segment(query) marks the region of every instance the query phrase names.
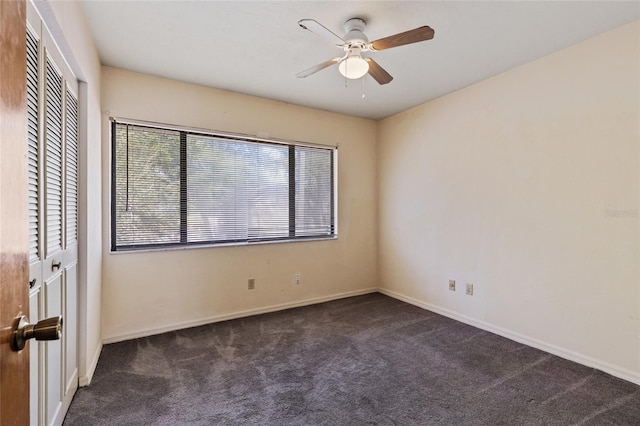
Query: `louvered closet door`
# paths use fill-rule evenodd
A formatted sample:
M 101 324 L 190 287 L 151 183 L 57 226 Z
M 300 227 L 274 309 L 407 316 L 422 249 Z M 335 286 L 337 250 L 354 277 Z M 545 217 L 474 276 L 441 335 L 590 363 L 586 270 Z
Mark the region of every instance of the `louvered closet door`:
M 42 319 L 44 298 L 42 288 L 42 252 L 41 248 L 42 238 L 41 227 L 40 200 L 42 193 L 41 189 L 40 156 L 41 152 L 40 147 L 41 134 L 40 105 L 40 33 L 39 28 L 34 28 L 28 21 L 27 42 L 27 107 L 28 143 L 29 239 L 30 277 L 29 317 L 32 324 Z M 44 342 L 30 341 L 30 419 L 31 425 L 38 425 L 43 424 L 42 411 L 40 407 L 40 402 L 43 398 L 41 379 L 42 361 Z
M 32 5 L 28 3 L 27 65 L 29 184 L 29 234 L 31 287 L 30 310 L 31 320 L 63 315 L 63 331 L 61 340 L 31 344 L 31 425 L 60 425 L 78 386 L 77 329 L 78 301 L 77 297 L 78 255 L 78 124 L 79 110 L 77 82 Z
M 51 56 L 45 54 L 45 74 L 44 111 L 45 115 L 44 174 L 44 230 L 45 242 L 43 275 L 45 288 L 44 317 L 62 315 L 62 296 L 64 280 L 62 263 L 63 259 L 62 242 L 63 195 L 62 191 L 63 119 L 63 82 L 62 73 Z M 46 424 L 52 424 L 62 410 L 62 368 L 56 368 L 62 364 L 62 340 L 45 343 L 45 364 Z M 64 324 L 63 335 L 64 337 L 69 324 Z
M 72 91 L 71 84 L 67 84 L 65 92 L 66 100 L 65 131 L 65 164 L 64 171 L 65 181 L 64 202 L 65 232 L 64 236 L 65 262 L 64 312 L 68 323 L 63 341 L 64 346 L 63 385 L 63 401 L 65 414 L 78 387 L 77 331 L 78 305 L 78 179 L 78 110 L 77 83 Z
M 77 132 L 78 119 L 77 84 L 65 77 L 59 61 L 45 48 L 45 116 L 44 191 L 45 253 L 43 268 L 45 290 L 44 317 L 63 315 L 64 321 L 63 335 L 61 341 L 47 343 L 45 350 L 45 374 L 46 424 L 60 424 L 77 387 L 77 201 Z

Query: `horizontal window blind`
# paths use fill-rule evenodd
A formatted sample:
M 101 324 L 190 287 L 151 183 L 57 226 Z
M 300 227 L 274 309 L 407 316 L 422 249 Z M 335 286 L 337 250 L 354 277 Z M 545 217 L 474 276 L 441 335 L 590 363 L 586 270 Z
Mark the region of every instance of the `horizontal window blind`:
M 112 251 L 160 247 L 210 244 L 241 243 L 309 238 L 330 238 L 335 236 L 334 165 L 335 149 L 256 140 L 117 122 L 112 123 Z
M 295 147 L 295 219 L 297 235 L 312 236 L 320 236 L 331 235 L 333 228 L 332 205 L 333 195 L 333 172 L 331 152 L 326 150 L 306 147 Z
M 115 138 L 115 191 L 114 195 L 115 213 L 115 246 L 132 246 L 176 243 L 180 243 L 180 132 L 136 126 L 125 125 L 116 127 Z
M 289 237 L 288 213 L 288 147 L 226 140 L 207 136 L 187 135 L 187 241 L 242 241 L 278 237 Z

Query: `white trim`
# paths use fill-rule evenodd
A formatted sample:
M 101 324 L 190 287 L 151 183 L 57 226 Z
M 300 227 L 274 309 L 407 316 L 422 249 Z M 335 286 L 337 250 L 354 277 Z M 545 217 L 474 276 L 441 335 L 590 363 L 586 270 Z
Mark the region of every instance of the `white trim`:
M 245 310 L 227 314 L 217 315 L 205 318 L 157 327 L 144 329 L 133 332 L 110 336 L 103 338 L 103 344 L 107 344 L 144 337 L 187 328 L 234 319 L 289 309 L 299 307 L 317 304 L 340 299 L 378 292 L 378 288 L 367 288 L 365 289 L 307 299 L 259 308 Z
M 85 80 L 80 68 L 76 60 L 72 50 L 65 38 L 63 30 L 59 24 L 52 8 L 48 1 L 44 0 L 31 0 L 32 4 L 40 16 L 43 23 L 46 27 L 51 36 L 53 42 L 62 57 L 62 59 L 65 64 L 74 75 L 74 80 L 83 81 Z
M 97 347 L 91 362 L 88 366 L 86 373 L 86 375 L 79 378 L 79 386 L 84 387 L 89 385 L 95 372 L 101 352 L 103 347 L 103 343 L 100 343 Z
M 453 319 L 493 333 L 517 342 L 539 349 L 568 360 L 590 367 L 600 370 L 611 375 L 636 384 L 640 385 L 640 374 L 636 372 L 619 367 L 576 352 L 523 335 L 461 314 L 396 292 L 391 290 L 380 288 L 379 292 L 388 296 Z
M 306 237 L 287 239 L 256 241 L 251 241 L 224 243 L 184 244 L 178 243 L 174 246 L 169 246 L 147 247 L 139 249 L 124 249 L 116 250 L 115 252 L 112 248 L 108 254 L 115 255 L 125 255 L 135 253 L 155 252 L 162 251 L 184 250 L 188 250 L 204 248 L 218 248 L 244 246 L 242 247 L 271 244 L 296 243 L 318 241 L 327 241 L 338 240 L 337 231 L 334 235 L 325 237 Z
M 246 142 L 256 144 L 265 144 L 323 149 L 331 152 L 331 157 L 333 165 L 332 176 L 333 196 L 333 234 L 326 235 L 292 237 L 288 236 L 275 239 L 259 240 L 248 240 L 235 242 L 206 242 L 202 244 L 189 242 L 176 242 L 165 245 L 155 243 L 141 248 L 131 247 L 119 248 L 114 244 L 112 206 L 108 208 L 110 229 L 109 234 L 109 254 L 123 254 L 158 251 L 183 250 L 187 249 L 244 246 L 312 241 L 338 240 L 338 145 L 331 145 L 315 144 L 301 141 L 272 138 L 267 138 L 237 133 L 223 132 L 214 130 L 141 120 L 118 117 L 108 116 L 107 121 L 109 144 L 109 176 L 113 177 L 114 171 L 114 155 L 113 148 L 116 143 L 114 136 L 114 128 L 112 124 L 134 125 L 149 127 L 158 130 L 170 130 L 182 132 L 203 134 L 212 137 L 227 139 L 233 141 Z M 109 203 L 113 204 L 113 192 L 112 179 L 109 178 Z

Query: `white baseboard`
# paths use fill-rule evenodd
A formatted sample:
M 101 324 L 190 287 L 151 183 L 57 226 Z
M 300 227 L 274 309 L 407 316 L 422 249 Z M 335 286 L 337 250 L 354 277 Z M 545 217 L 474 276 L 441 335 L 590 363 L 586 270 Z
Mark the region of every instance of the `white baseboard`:
M 90 363 L 87 367 L 86 375 L 79 378 L 79 386 L 84 387 L 89 385 L 92 379 L 94 373 L 103 347 L 103 342 L 98 345 Z
M 367 294 L 377 292 L 378 288 L 369 288 L 365 289 L 314 298 L 247 310 L 230 313 L 203 318 L 196 320 L 167 325 L 159 327 L 149 328 L 128 333 L 117 335 L 108 336 L 103 338 L 103 344 L 107 344 L 144 337 L 187 328 L 218 322 L 261 314 L 279 311 L 292 308 L 311 305 L 349 297 Z
M 516 332 L 511 331 L 458 313 L 396 292 L 391 290 L 379 288 L 378 291 L 383 294 L 419 307 L 442 315 L 473 326 L 544 351 L 568 360 L 590 367 L 600 370 L 611 375 L 633 383 L 640 385 L 640 374 L 584 355 L 576 352 L 534 339 Z

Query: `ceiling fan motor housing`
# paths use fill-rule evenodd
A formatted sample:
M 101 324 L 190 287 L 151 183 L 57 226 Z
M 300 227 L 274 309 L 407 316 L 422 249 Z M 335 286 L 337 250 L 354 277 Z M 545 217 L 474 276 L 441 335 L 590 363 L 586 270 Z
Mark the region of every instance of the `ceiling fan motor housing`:
M 368 39 L 363 32 L 366 26 L 366 22 L 360 18 L 353 18 L 346 21 L 344 25 L 344 29 L 346 33 L 343 39 L 349 44 L 353 46 L 357 46 L 364 47 L 368 43 Z

